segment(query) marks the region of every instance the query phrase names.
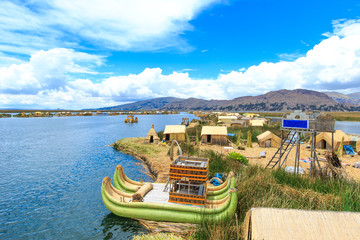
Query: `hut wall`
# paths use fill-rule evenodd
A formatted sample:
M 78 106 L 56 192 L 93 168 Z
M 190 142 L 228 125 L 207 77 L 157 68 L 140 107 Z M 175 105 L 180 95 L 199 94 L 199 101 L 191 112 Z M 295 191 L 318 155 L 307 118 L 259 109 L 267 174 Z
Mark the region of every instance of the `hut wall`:
M 331 143 L 330 141 L 330 143 L 325 140 L 326 139 L 322 139 L 316 144 L 316 148 L 321 149 L 330 149 L 332 148 Z M 335 145 L 336 147 L 336 142 Z M 335 148 L 334 150 L 336 150 Z
M 212 135 L 211 139 L 211 143 L 217 145 L 228 145 L 228 140 L 227 136 L 219 135 Z
M 201 138 L 201 143 L 207 143 L 207 135 L 202 135 Z
M 320 149 L 331 149 L 332 147 L 331 142 L 329 142 L 325 139 L 322 139 L 317 142 L 316 147 Z M 341 141 L 335 141 L 334 139 L 334 150 L 337 151 L 340 145 Z M 343 145 L 350 145 L 353 143 L 350 141 L 344 141 Z
M 173 133 L 169 134 L 170 136 L 170 141 L 175 140 L 179 142 L 185 142 L 186 138 L 185 137 L 185 133 Z
M 219 135 L 211 135 L 211 142 L 208 142 L 207 140 L 207 136 L 209 135 L 202 135 L 201 138 L 201 143 L 208 143 L 216 145 L 226 146 L 230 144 L 228 144 L 228 140 L 227 136 Z
M 266 148 L 266 142 L 269 141 L 270 141 L 270 147 L 275 148 L 279 148 L 280 146 L 280 142 L 279 142 L 272 138 L 267 138 L 269 139 L 264 139 L 258 142 L 259 146 L 259 147 L 264 148 Z
M 263 148 L 267 147 L 265 145 L 266 140 L 262 140 L 258 142 L 259 146 L 259 147 Z

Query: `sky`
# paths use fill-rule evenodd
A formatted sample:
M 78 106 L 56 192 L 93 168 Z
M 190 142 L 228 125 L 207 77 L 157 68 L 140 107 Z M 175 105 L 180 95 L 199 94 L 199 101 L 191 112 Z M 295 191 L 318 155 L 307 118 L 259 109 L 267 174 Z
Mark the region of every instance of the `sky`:
M 147 99 L 167 96 L 185 98 L 192 97 L 206 99 L 231 99 L 243 96 L 253 96 L 281 89 L 294 89 L 303 88 L 320 91 L 335 91 L 347 94 L 360 91 L 360 2 L 356 0 L 207 0 L 62 0 L 0 0 L 0 108 L 45 109 L 79 109 L 112 106 Z

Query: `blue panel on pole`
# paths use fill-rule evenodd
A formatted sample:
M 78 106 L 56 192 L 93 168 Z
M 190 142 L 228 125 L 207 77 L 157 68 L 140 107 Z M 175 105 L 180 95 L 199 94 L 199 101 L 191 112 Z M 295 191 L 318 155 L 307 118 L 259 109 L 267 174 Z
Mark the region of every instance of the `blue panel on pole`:
M 282 127 L 285 128 L 295 128 L 304 129 L 308 129 L 309 125 L 308 124 L 308 120 L 289 120 L 283 119 L 282 123 Z

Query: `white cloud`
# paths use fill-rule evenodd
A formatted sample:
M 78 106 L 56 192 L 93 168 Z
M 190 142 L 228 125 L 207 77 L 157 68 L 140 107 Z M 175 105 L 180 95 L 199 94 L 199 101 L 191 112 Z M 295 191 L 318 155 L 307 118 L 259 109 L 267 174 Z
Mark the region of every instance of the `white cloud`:
M 48 51 L 39 51 L 32 55 L 28 63 L 13 64 L 8 67 L 4 67 L 0 68 L 0 92 L 14 94 L 26 93 L 29 94 L 35 94 L 42 90 L 49 89 L 47 90 L 57 89 L 65 87 L 67 81 L 70 79 L 68 73 L 96 73 L 91 70 L 92 64 L 101 65 L 103 61 L 103 57 L 77 52 L 71 49 L 56 48 Z
M 210 99 L 230 99 L 241 96 L 262 94 L 270 90 L 304 88 L 323 91 L 328 90 L 334 90 L 343 92 L 360 91 L 360 21 L 343 21 L 335 23 L 332 35 L 315 46 L 303 56 L 291 61 L 269 62 L 263 62 L 258 65 L 221 74 L 215 79 L 192 79 L 187 72 L 174 72 L 165 76 L 160 68 L 147 68 L 140 73 L 121 76 L 112 76 L 96 82 L 89 79 L 73 79 L 69 77 L 69 73 L 80 72 L 93 72 L 92 67 L 85 66 L 90 62 L 96 62 L 100 65 L 104 61 L 102 57 L 77 52 L 67 49 L 55 49 L 34 53 L 28 63 L 14 64 L 7 68 L 0 68 L 0 99 L 4 107 L 11 104 L 22 103 L 42 104 L 43 106 L 55 108 L 60 107 L 81 108 L 106 106 L 115 105 L 119 103 L 164 96 L 170 96 L 186 98 L 191 97 Z
M 193 19 L 200 11 L 219 0 L 155 0 L 151 1 L 145 0 L 78 0 L 74 1 L 54 0 L 35 0 L 24 3 L 20 1 L 2 0 L 0 4 L 0 51 L 14 53 L 31 54 L 39 50 L 46 50 L 57 47 L 80 48 L 79 44 L 86 42 L 106 49 L 143 51 L 164 49 L 170 47 L 185 51 L 192 49 L 181 36 L 185 32 L 193 29 L 189 21 Z

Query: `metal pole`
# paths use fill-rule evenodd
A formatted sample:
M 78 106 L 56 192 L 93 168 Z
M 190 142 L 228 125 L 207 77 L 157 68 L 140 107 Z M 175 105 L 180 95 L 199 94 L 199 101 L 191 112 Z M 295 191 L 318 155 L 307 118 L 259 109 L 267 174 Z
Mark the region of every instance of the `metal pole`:
M 334 132 L 332 132 L 332 155 L 334 151 Z
M 311 146 L 311 157 L 310 161 L 311 159 L 310 166 L 310 176 L 312 176 L 313 172 L 314 168 L 313 170 L 314 164 L 314 153 L 313 155 L 314 147 L 314 143 L 313 145 L 314 139 L 314 132 L 311 132 L 311 144 L 310 142 Z
M 295 132 L 296 135 L 297 133 L 296 138 L 296 149 L 295 156 L 294 173 L 298 173 L 298 165 L 297 167 L 298 161 L 297 162 L 298 153 L 298 149 L 299 151 L 298 146 L 298 138 L 299 140 L 298 136 L 298 132 Z
M 279 164 L 278 168 L 280 169 L 281 168 L 280 161 L 281 163 L 282 150 L 284 141 L 283 136 L 284 138 L 283 130 L 281 130 L 281 141 L 280 150 L 279 155 L 280 153 L 279 158 L 278 160 Z

